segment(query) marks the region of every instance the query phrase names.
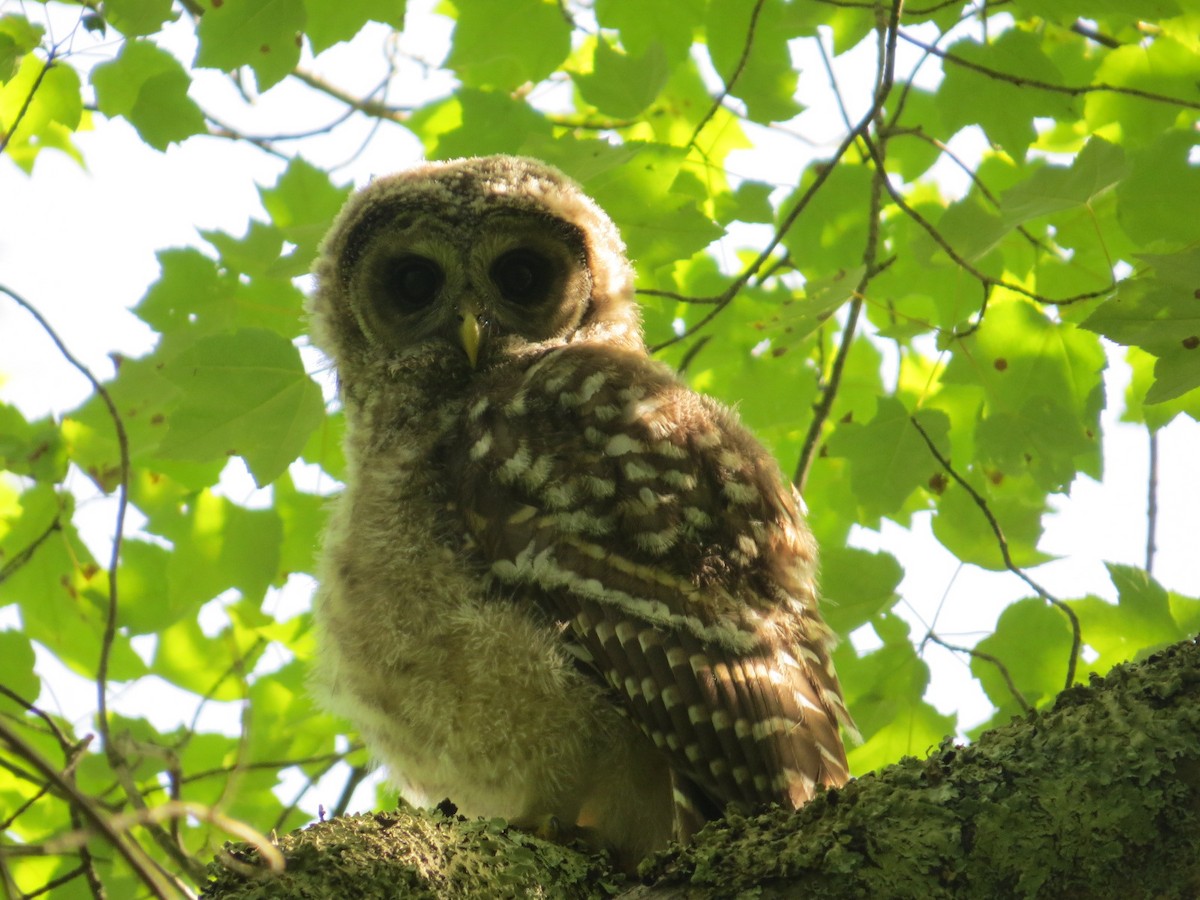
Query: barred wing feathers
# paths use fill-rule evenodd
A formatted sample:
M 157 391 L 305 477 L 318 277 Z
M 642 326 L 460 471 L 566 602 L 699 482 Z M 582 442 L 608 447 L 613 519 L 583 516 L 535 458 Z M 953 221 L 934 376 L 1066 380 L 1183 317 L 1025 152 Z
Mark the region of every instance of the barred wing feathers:
M 538 354 L 523 368 L 503 367 L 485 379 L 469 404 L 463 434 L 446 458 L 459 509 L 475 547 L 504 594 L 531 601 L 563 628 L 565 642 L 591 672 L 607 684 L 642 730 L 671 761 L 679 794 L 711 816 L 731 802 L 746 807 L 770 801 L 798 807 L 822 785 L 841 785 L 848 776 L 838 724 L 850 724 L 829 655 L 831 635 L 816 611 L 815 547 L 791 489 L 783 483 L 773 460 L 724 407 L 683 387 L 668 369 L 640 354 L 583 344 Z

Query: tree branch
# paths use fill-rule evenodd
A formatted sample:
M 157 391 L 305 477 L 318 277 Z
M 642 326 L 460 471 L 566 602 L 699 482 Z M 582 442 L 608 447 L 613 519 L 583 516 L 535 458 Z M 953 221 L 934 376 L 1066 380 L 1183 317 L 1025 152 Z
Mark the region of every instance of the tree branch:
M 0 284 L 0 292 L 8 296 L 35 319 L 38 324 L 47 334 L 65 360 L 84 376 L 102 400 L 113 423 L 119 450 L 120 466 L 117 511 L 108 570 L 108 599 L 96 679 L 97 688 L 98 724 L 105 750 L 115 768 L 123 762 L 112 746 L 109 730 L 107 699 L 108 672 L 112 646 L 115 640 L 118 609 L 118 575 L 125 521 L 128 507 L 128 487 L 130 472 L 130 464 L 128 440 L 123 421 L 110 394 L 91 371 L 71 353 L 59 335 L 38 310 L 12 289 Z
M 907 42 L 950 63 L 978 73 L 992 79 L 1001 81 L 1023 88 L 1030 88 L 1072 96 L 1081 96 L 1091 93 L 1106 92 L 1136 97 L 1147 100 L 1192 109 L 1200 109 L 1200 102 L 1139 89 L 1104 83 L 1079 86 L 1058 85 L 989 68 L 923 42 L 907 34 L 901 33 L 901 37 Z
M 988 732 L 965 748 L 948 738 L 925 760 L 910 758 L 819 796 L 796 812 L 774 808 L 755 816 L 730 815 L 709 825 L 685 848 L 674 847 L 643 864 L 636 884 L 622 883 L 601 858 L 547 843 L 496 820 L 470 820 L 414 809 L 329 820 L 282 837 L 279 848 L 296 865 L 268 880 L 258 873 L 254 848 L 233 846 L 230 851 L 240 870 L 219 859 L 210 866 L 212 900 L 249 900 L 267 895 L 279 900 L 319 896 L 491 896 L 546 892 L 565 898 L 621 897 L 625 900 L 713 900 L 743 895 L 767 898 L 952 897 L 1009 897 L 1036 872 L 1037 895 L 1114 900 L 1136 897 L 1183 897 L 1200 882 L 1200 829 L 1194 812 L 1200 803 L 1200 645 L 1190 640 L 1061 693 L 1052 707 Z
M 1068 605 L 1052 595 L 1036 582 L 1013 561 L 1006 538 L 1000 525 L 986 500 L 951 464 L 948 458 L 942 454 L 915 416 L 910 416 L 909 421 L 922 437 L 930 452 L 949 476 L 965 490 L 985 517 L 996 539 L 1005 567 L 1032 588 L 1040 598 L 1061 610 L 1068 618 L 1072 631 L 1072 646 L 1068 663 L 1065 687 L 1069 688 L 1074 684 L 1077 663 L 1082 644 L 1080 623 L 1076 614 Z
M 745 39 L 741 53 L 732 73 L 724 81 L 722 90 L 709 109 L 696 125 L 688 141 L 686 146 L 694 146 L 699 135 L 719 110 L 743 72 L 746 65 L 753 45 L 758 19 L 764 4 L 765 0 L 756 0 L 754 7 L 751 12 Z
M 931 631 L 927 635 L 927 639 L 951 651 L 962 653 L 981 660 L 995 667 L 1000 674 L 1013 697 L 1024 712 L 1028 714 L 1033 711 L 1033 708 L 1016 685 L 1006 665 L 997 657 L 977 649 L 951 644 Z
M 1147 490 L 1147 531 L 1145 561 L 1145 570 L 1148 574 L 1152 574 L 1156 553 L 1156 539 L 1158 512 L 1157 492 L 1158 488 L 1158 434 L 1156 430 L 1148 427 L 1149 441 L 1149 466 Z

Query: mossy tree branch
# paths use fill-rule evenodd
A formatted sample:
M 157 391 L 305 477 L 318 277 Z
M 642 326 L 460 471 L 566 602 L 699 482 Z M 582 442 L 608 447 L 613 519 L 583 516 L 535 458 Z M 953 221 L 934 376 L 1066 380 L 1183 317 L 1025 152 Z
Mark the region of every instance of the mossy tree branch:
M 414 810 L 333 820 L 287 836 L 280 842 L 290 869 L 276 881 L 213 863 L 207 897 L 236 900 L 336 895 L 352 879 L 355 897 L 535 896 L 657 898 L 719 898 L 754 889 L 756 897 L 870 897 L 977 898 L 1040 896 L 1085 898 L 1194 897 L 1200 889 L 1200 644 L 1194 638 L 1061 693 L 1053 705 L 987 733 L 967 747 L 948 739 L 924 760 L 909 758 L 821 796 L 796 813 L 775 810 L 756 817 L 733 816 L 708 826 L 691 846 L 662 854 L 643 866 L 644 884 L 625 884 L 600 861 L 491 823 Z M 244 847 L 233 852 L 253 868 L 257 854 Z

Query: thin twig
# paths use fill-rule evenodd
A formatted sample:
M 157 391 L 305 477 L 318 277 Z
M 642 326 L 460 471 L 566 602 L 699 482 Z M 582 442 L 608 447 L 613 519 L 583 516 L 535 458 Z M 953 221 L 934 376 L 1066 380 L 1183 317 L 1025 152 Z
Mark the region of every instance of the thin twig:
M 927 44 L 908 34 L 901 33 L 901 37 L 907 42 L 948 62 L 995 80 L 1001 81 L 1023 88 L 1030 88 L 1072 96 L 1081 96 L 1091 93 L 1114 93 L 1191 109 L 1200 109 L 1200 102 L 1139 89 L 1105 83 L 1077 86 L 1059 85 L 989 68 Z
M 1100 297 L 1109 293 L 1116 287 L 1115 283 L 1098 290 L 1088 291 L 1062 298 L 1051 298 L 1013 282 L 987 275 L 958 253 L 937 228 L 912 207 L 886 178 L 883 185 L 893 202 L 908 216 L 921 227 L 952 261 L 961 267 L 974 278 L 988 285 L 1001 287 L 1049 306 L 1065 306 Z M 875 143 L 864 133 L 861 139 L 878 166 L 882 164 Z
M 394 107 L 375 100 L 358 98 L 346 91 L 331 84 L 318 76 L 305 70 L 297 68 L 289 74 L 315 90 L 325 94 L 368 116 L 385 119 L 402 124 L 411 118 L 411 110 L 407 108 Z
M 815 35 L 815 41 L 821 61 L 837 104 L 838 109 L 844 124 L 847 129 L 853 128 L 845 102 L 829 57 L 820 34 Z
M 153 823 L 158 824 L 166 820 L 187 817 L 191 817 L 217 827 L 239 839 L 253 845 L 268 868 L 275 873 L 284 871 L 285 862 L 281 852 L 265 835 L 243 822 L 224 815 L 207 805 L 192 801 L 169 801 L 160 805 L 142 810 L 111 816 L 107 821 L 113 832 L 125 832 L 137 826 Z M 46 852 L 60 852 L 90 838 L 87 833 L 75 832 L 59 836 L 43 843 L 40 847 Z
M 347 780 L 331 813 L 331 817 L 335 818 L 345 814 L 348 809 L 353 795 L 359 785 L 369 774 L 369 770 L 362 766 L 352 766 Z
M 812 182 L 784 217 L 771 239 L 755 260 L 750 263 L 720 295 L 707 298 L 686 298 L 678 296 L 674 298 L 686 302 L 709 303 L 714 306 L 705 316 L 682 332 L 650 348 L 651 352 L 658 352 L 671 345 L 690 337 L 708 325 L 737 295 L 744 286 L 761 268 L 769 259 L 777 246 L 832 173 L 838 162 L 858 137 L 862 130 L 869 126 L 874 114 L 872 109 L 842 142 L 835 152 L 832 159 L 816 167 L 816 174 Z
M 30 560 L 43 543 L 54 533 L 62 528 L 60 519 L 57 514 L 43 532 L 28 545 L 12 556 L 0 570 L 0 583 L 2 583 Z
M 757 0 L 751 13 L 744 44 L 739 58 L 732 73 L 725 80 L 721 91 L 705 115 L 700 119 L 686 145 L 689 147 L 694 146 L 699 135 L 719 110 L 743 72 L 748 60 L 753 45 L 758 19 L 764 4 L 766 0 Z
M 1158 509 L 1157 493 L 1158 485 L 1158 432 L 1153 428 L 1148 427 L 1149 439 L 1149 468 L 1147 494 L 1147 535 L 1145 561 L 1145 570 L 1148 574 L 1152 574 L 1156 552 L 1156 540 Z
M 879 272 L 878 251 L 883 184 L 888 178 L 883 162 L 882 149 L 876 159 L 871 189 L 867 239 L 863 254 L 863 273 L 854 291 L 842 337 L 828 380 L 823 388 L 801 450 L 793 480 L 799 491 L 803 494 L 823 429 L 839 390 L 846 360 L 855 337 L 857 323 L 869 283 Z M 880 115 L 894 84 L 895 51 L 897 30 L 902 0 L 894 0 L 889 21 L 880 25 L 876 87 L 872 108 L 876 116 Z
M 937 149 L 950 160 L 971 180 L 974 185 L 993 207 L 999 209 L 1000 201 L 974 169 L 969 166 L 945 143 L 925 133 L 921 126 L 914 127 L 896 127 L 889 130 L 889 137 L 904 135 L 915 137 L 926 142 Z M 1053 253 L 1053 249 L 1044 243 L 1034 235 L 1023 225 L 1017 225 L 1016 229 L 1030 244 L 1046 253 Z
M 40 72 L 38 73 L 12 123 L 6 131 L 0 135 L 0 154 L 3 153 L 28 111 L 35 96 L 48 72 L 55 66 L 56 48 L 51 48 Z
M 950 644 L 931 631 L 927 635 L 927 639 L 951 651 L 964 653 L 995 666 L 1004 680 L 1011 694 L 1025 713 L 1031 713 L 1033 709 L 1016 685 L 1007 668 L 999 658 L 975 648 L 971 648 Z
M 711 335 L 702 335 L 690 346 L 686 350 L 678 365 L 677 370 L 680 374 L 685 373 L 694 359 L 707 344 L 711 339 Z
M 54 784 L 58 792 L 66 796 L 71 803 L 78 808 L 93 829 L 105 838 L 126 861 L 136 876 L 154 896 L 166 900 L 170 900 L 172 888 L 162 877 L 143 848 L 112 825 L 108 816 L 99 809 L 91 798 L 78 789 L 72 781 L 64 776 L 29 743 L 0 718 L 0 738 L 13 752 L 36 768 L 43 777 Z
M 116 769 L 125 764 L 111 743 L 109 731 L 107 692 L 108 671 L 112 649 L 116 634 L 118 607 L 118 573 L 128 502 L 128 488 L 130 465 L 128 440 L 123 421 L 110 394 L 91 371 L 71 353 L 59 335 L 40 312 L 15 291 L 0 283 L 0 292 L 8 296 L 34 318 L 51 339 L 65 360 L 85 377 L 104 402 L 115 429 L 120 459 L 120 476 L 118 488 L 118 504 L 108 571 L 108 601 L 96 678 L 98 726 L 109 761 Z
M 1123 46 L 1120 41 L 1108 35 L 1101 32 L 1093 26 L 1088 24 L 1083 19 L 1078 19 L 1071 25 L 1069 30 L 1096 43 L 1112 49 L 1116 49 Z
M 1068 618 L 1072 631 L 1072 646 L 1067 668 L 1066 688 L 1074 684 L 1078 658 L 1082 644 L 1080 623 L 1076 614 L 1069 606 L 1052 595 L 1030 577 L 1013 561 L 1007 540 L 999 523 L 986 500 L 952 465 L 950 461 L 937 447 L 915 416 L 910 416 L 909 420 L 925 442 L 930 452 L 950 477 L 965 490 L 985 517 L 996 539 L 1005 567 L 1032 588 L 1040 598 L 1061 610 Z

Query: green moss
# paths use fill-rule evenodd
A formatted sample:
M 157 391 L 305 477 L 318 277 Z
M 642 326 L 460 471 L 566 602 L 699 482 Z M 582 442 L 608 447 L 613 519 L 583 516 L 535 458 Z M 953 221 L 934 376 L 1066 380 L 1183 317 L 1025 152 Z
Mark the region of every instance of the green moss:
M 754 821 L 733 817 L 706 827 L 692 847 L 660 855 L 642 874 L 659 884 L 687 884 L 689 897 L 794 896 L 801 887 L 806 900 L 830 897 L 994 898 L 998 897 L 1195 898 L 1200 882 L 1200 647 L 1189 641 L 1160 653 L 1143 664 L 1117 667 L 1108 677 L 1066 691 L 1051 709 L 984 734 L 977 743 L 965 747 L 946 741 L 923 762 L 910 758 L 820 797 L 794 815 L 780 809 Z
M 467 820 L 430 811 L 403 809 L 393 812 L 348 816 L 315 824 L 281 838 L 278 844 L 287 862 L 285 873 L 275 876 L 260 872 L 258 853 L 246 844 L 229 844 L 226 849 L 234 861 L 250 870 L 218 860 L 209 865 L 210 879 L 203 896 L 243 900 L 312 900 L 341 897 L 369 900 L 400 897 L 436 900 L 455 897 L 534 898 L 602 898 L 617 893 L 621 879 L 609 871 L 603 858 L 590 857 L 508 827 L 502 820 Z

